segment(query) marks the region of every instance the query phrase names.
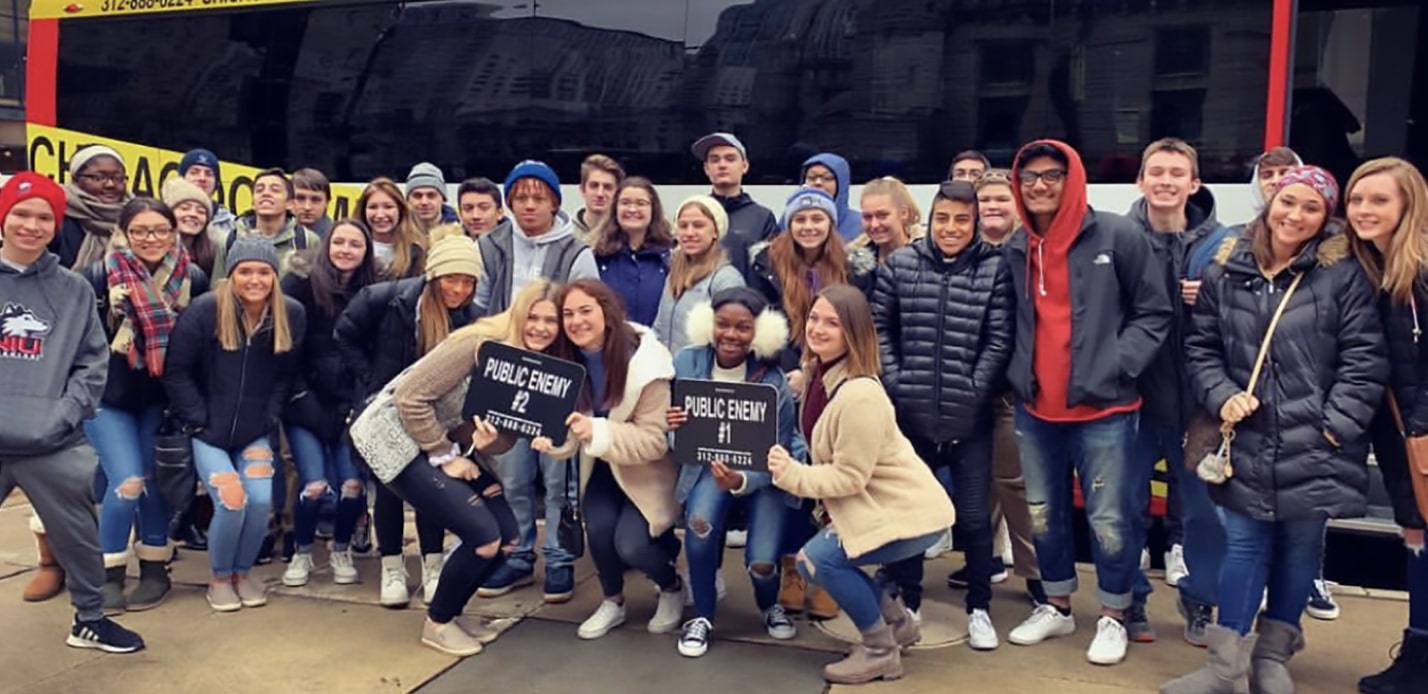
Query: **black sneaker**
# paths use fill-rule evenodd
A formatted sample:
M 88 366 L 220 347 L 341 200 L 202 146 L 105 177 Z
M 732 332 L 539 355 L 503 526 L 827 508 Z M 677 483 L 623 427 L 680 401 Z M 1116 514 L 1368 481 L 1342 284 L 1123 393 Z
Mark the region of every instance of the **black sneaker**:
M 276 542 L 276 536 L 270 533 L 265 537 L 260 546 L 260 549 L 254 563 L 259 566 L 270 564 L 274 561 L 274 553 Z
M 964 567 L 951 573 L 947 578 L 947 584 L 949 588 L 961 590 L 967 589 L 969 584 L 968 573 L 968 567 Z M 1006 566 L 998 559 L 994 559 L 992 573 L 990 580 L 990 584 L 999 584 L 1008 580 L 1009 574 Z
M 284 533 L 283 538 L 281 558 L 283 563 L 290 563 L 296 551 L 295 537 L 293 532 L 289 531 Z
M 1199 603 L 1190 599 L 1182 592 L 1177 602 L 1177 610 L 1186 622 L 1184 629 L 1183 637 L 1186 642 L 1197 647 L 1203 648 L 1207 647 L 1206 630 L 1213 622 L 1214 616 L 1214 610 L 1212 606 Z
M 1028 599 L 1032 604 L 1033 608 L 1037 606 L 1049 603 L 1042 580 L 1028 579 L 1026 582 L 1026 595 Z
M 75 648 L 96 649 L 104 652 L 119 654 L 132 653 L 143 649 L 145 645 L 142 637 L 105 617 L 94 621 L 76 621 L 66 641 L 67 645 Z
M 1157 635 L 1150 623 L 1144 605 L 1133 605 L 1124 612 L 1124 624 L 1129 640 L 1138 643 L 1152 643 L 1156 641 Z

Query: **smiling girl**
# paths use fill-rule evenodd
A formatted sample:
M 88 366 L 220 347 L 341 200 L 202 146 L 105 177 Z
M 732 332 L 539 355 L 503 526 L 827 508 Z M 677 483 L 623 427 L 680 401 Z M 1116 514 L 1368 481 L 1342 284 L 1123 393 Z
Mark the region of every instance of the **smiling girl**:
M 744 286 L 744 278 L 729 262 L 721 241 L 728 232 L 728 217 L 722 205 L 711 197 L 698 194 L 687 199 L 678 207 L 676 218 L 676 246 L 672 253 L 672 265 L 659 304 L 656 321 L 653 326 L 656 336 L 674 353 L 689 344 L 686 325 L 689 314 L 698 303 L 708 300 L 716 293 L 726 289 Z
M 427 246 L 426 238 L 417 225 L 397 185 L 389 179 L 380 176 L 367 185 L 356 204 L 357 214 L 371 232 L 374 256 L 383 279 L 396 280 L 419 276 L 423 271 Z

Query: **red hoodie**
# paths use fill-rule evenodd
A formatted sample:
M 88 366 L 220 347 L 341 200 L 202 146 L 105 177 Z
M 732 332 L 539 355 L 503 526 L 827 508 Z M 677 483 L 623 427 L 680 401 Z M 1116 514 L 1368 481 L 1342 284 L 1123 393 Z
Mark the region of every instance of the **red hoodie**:
M 1032 369 L 1037 388 L 1034 402 L 1027 404 L 1028 411 L 1042 420 L 1060 422 L 1084 422 L 1139 409 L 1140 399 L 1128 405 L 1105 409 L 1083 404 L 1068 408 L 1071 368 L 1072 312 L 1070 272 L 1068 262 L 1069 253 L 1080 232 L 1087 209 L 1087 176 L 1079 154 L 1067 144 L 1054 140 L 1039 140 L 1022 148 L 1013 164 L 1012 177 L 1013 196 L 1020 218 L 1025 220 L 1028 241 L 1026 277 L 1029 284 L 1025 293 L 1033 298 L 1035 317 Z M 1060 204 L 1048 230 L 1036 230 L 1024 202 L 1019 173 L 1024 164 L 1023 155 L 1027 148 L 1038 144 L 1048 144 L 1062 152 L 1069 161 Z

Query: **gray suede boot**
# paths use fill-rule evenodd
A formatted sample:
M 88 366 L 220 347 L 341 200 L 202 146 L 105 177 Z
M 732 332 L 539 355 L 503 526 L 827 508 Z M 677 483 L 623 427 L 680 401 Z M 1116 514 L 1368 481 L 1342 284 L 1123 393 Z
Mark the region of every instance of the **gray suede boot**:
M 882 599 L 880 605 L 882 617 L 892 630 L 894 639 L 900 647 L 906 647 L 917 643 L 920 639 L 920 627 L 912 618 L 901 597 L 885 589 L 882 593 Z
M 1301 630 L 1287 623 L 1261 617 L 1258 624 L 1259 639 L 1253 651 L 1252 660 L 1251 690 L 1252 694 L 1294 694 L 1295 686 L 1287 667 L 1290 659 L 1305 648 L 1305 641 Z
M 1242 637 L 1235 631 L 1216 625 L 1210 625 L 1205 632 L 1208 650 L 1208 665 L 1165 684 L 1160 689 L 1160 694 L 1250 694 L 1248 674 L 1258 635 L 1252 634 Z
M 824 666 L 824 679 L 830 683 L 850 685 L 867 683 L 878 679 L 893 680 L 900 678 L 904 672 L 900 657 L 900 649 L 894 638 L 891 627 L 881 620 L 876 627 L 862 633 L 863 643 L 855 646 L 846 659 Z

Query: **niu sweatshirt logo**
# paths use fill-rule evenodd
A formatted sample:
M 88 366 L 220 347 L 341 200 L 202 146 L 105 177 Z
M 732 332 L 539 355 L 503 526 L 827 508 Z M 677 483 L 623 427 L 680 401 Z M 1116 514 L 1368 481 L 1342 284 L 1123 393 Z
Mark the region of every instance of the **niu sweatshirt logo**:
M 31 310 L 17 303 L 6 303 L 0 313 L 0 358 L 31 360 L 40 360 L 43 355 L 44 338 L 51 331 L 51 325 L 39 317 Z

